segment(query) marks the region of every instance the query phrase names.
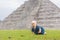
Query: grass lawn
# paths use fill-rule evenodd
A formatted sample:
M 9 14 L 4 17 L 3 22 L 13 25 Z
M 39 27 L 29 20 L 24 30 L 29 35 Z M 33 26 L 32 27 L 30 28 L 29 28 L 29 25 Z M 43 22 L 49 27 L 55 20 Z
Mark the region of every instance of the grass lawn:
M 45 35 L 33 35 L 30 30 L 0 30 L 0 40 L 60 40 L 60 30 L 49 30 L 45 31 L 48 33 Z

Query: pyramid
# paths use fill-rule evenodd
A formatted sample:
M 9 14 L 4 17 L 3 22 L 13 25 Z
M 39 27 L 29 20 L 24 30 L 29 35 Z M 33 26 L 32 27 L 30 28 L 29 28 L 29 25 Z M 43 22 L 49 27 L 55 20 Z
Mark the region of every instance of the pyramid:
M 7 17 L 4 19 L 0 25 L 0 30 L 4 29 L 5 31 L 5 29 L 9 30 L 20 29 L 30 29 L 31 27 L 31 22 L 32 20 L 36 20 L 38 24 L 42 26 L 47 28 L 51 28 L 52 30 L 52 28 L 56 29 L 60 28 L 60 24 L 59 26 L 60 22 L 60 9 L 54 4 L 49 0 L 27 0 L 29 1 L 24 1 L 26 2 L 14 11 Z

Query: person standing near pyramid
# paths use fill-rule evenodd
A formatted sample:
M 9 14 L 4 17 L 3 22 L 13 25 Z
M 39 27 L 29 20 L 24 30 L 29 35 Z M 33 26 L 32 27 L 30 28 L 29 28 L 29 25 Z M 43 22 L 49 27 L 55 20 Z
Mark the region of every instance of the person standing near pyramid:
M 45 34 L 45 29 L 43 27 L 39 26 L 38 26 L 36 21 L 32 21 L 32 33 L 35 34 Z

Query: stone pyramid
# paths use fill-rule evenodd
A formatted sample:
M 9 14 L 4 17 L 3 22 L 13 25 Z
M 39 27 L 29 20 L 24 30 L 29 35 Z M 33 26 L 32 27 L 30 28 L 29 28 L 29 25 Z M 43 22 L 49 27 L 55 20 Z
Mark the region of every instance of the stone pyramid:
M 56 29 L 60 28 L 60 9 L 54 4 L 49 0 L 28 0 L 30 1 L 25 1 L 25 3 L 18 8 L 7 17 L 3 20 L 5 21 L 2 21 L 1 25 L 0 23 L 0 30 L 4 29 L 5 31 L 5 29 L 9 30 L 10 28 L 10 30 L 19 29 L 30 29 L 31 25 L 31 21 L 34 20 L 35 20 L 39 23 L 38 24 L 47 28 L 52 28 Z

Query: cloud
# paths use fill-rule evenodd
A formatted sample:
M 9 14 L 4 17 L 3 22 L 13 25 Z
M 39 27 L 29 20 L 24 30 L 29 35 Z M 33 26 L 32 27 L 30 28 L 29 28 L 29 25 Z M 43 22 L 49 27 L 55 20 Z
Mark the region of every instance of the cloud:
M 60 0 L 49 0 L 52 2 L 60 8 Z
M 18 7 L 22 4 L 23 4 L 25 0 L 19 0 L 21 1 L 17 0 L 0 0 L 0 19 L 2 20 L 10 14 L 12 13 L 10 12 L 12 12 Z

